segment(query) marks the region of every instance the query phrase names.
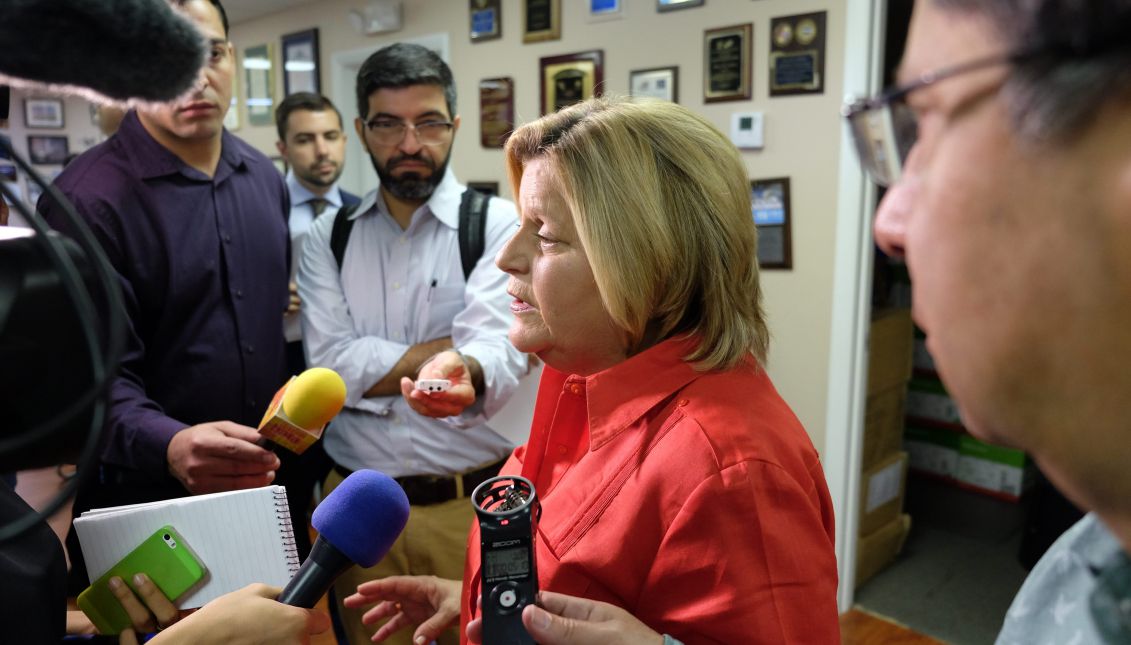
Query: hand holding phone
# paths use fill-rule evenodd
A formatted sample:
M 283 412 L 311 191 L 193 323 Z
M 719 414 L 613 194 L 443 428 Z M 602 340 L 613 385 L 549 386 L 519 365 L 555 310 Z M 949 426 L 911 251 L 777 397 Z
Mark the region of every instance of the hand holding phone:
M 168 599 L 174 601 L 202 580 L 206 573 L 204 566 L 190 550 L 181 536 L 170 526 L 166 525 L 156 531 L 79 595 L 77 601 L 79 608 L 85 613 L 101 634 L 114 635 L 133 625 L 133 621 L 110 587 L 109 582 L 112 577 L 119 577 L 135 595 L 139 591 L 135 586 L 134 575 L 143 572 Z

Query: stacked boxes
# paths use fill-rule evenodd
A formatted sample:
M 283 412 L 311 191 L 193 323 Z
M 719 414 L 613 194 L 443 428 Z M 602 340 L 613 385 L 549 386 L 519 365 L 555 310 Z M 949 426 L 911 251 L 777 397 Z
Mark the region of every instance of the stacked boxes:
M 909 454 L 900 450 L 903 427 L 904 407 L 912 364 L 912 326 L 909 309 L 889 309 L 875 312 L 870 329 L 868 395 L 866 404 L 863 454 L 856 584 L 861 584 L 893 560 L 901 549 L 910 525 L 910 518 L 902 513 Z

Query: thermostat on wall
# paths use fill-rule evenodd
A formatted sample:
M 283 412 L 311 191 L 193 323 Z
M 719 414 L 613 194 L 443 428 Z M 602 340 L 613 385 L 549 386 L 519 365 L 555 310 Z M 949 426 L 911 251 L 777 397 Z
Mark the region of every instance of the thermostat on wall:
M 731 115 L 730 139 L 735 146 L 741 149 L 762 149 L 764 145 L 763 116 L 762 112 L 738 112 Z

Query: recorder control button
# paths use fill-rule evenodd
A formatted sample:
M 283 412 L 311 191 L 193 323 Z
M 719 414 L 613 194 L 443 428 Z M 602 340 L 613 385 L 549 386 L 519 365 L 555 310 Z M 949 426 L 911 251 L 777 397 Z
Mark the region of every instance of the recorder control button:
M 513 613 L 521 609 L 524 605 L 524 595 L 518 584 L 513 581 L 507 581 L 499 584 L 490 592 L 490 606 L 494 606 L 500 614 L 505 615 Z

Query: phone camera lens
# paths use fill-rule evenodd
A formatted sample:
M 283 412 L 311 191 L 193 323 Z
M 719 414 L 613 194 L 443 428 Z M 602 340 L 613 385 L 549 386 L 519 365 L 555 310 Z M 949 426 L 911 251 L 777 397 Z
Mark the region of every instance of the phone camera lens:
M 171 541 L 171 535 L 167 533 L 166 532 L 163 536 L 163 539 L 166 541 Z

